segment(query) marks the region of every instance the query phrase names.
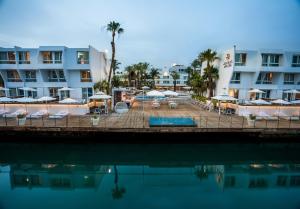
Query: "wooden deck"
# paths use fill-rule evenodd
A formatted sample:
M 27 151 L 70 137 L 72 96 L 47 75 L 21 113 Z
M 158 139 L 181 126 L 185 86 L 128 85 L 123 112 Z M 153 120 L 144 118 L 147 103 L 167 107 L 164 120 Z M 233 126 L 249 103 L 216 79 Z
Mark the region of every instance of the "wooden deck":
M 149 128 L 149 117 L 153 116 L 160 117 L 189 117 L 194 119 L 198 128 L 207 128 L 212 129 L 216 128 L 225 129 L 261 128 L 276 129 L 282 128 L 287 129 L 300 129 L 300 121 L 291 121 L 282 119 L 273 121 L 261 120 L 263 121 L 257 121 L 253 127 L 249 127 L 246 120 L 242 117 L 236 116 L 237 115 L 229 116 L 223 115 L 219 116 L 219 114 L 215 112 L 211 112 L 203 110 L 199 107 L 190 103 L 179 104 L 176 109 L 170 109 L 167 104 L 162 104 L 158 110 L 151 107 L 151 103 L 147 102 L 143 103 L 135 103 L 128 113 L 120 115 L 114 113 L 107 115 L 101 115 L 99 125 L 95 128 L 126 129 L 138 129 Z M 25 127 L 92 127 L 91 120 L 91 116 L 87 115 L 88 116 L 69 116 L 63 119 L 50 119 L 47 117 L 40 119 L 27 119 Z M 18 126 L 16 118 L 0 118 L 0 126 L 5 127 L 5 126 L 12 127 Z

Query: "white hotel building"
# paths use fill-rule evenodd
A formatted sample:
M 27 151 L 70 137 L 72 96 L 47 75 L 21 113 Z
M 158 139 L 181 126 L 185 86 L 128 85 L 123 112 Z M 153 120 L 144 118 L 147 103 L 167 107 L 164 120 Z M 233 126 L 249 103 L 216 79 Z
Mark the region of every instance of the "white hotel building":
M 259 95 L 252 95 L 248 92 L 253 89 L 259 89 L 265 92 L 261 96 L 266 99 L 290 99 L 284 91 L 292 89 L 300 90 L 300 51 L 296 52 L 280 50 L 241 50 L 234 47 L 219 55 L 219 59 L 214 65 L 219 68 L 219 78 L 216 89 L 215 95 L 228 94 L 241 100 L 248 100 L 257 98 Z
M 159 78 L 155 80 L 155 84 L 157 88 L 169 89 L 173 89 L 174 85 L 174 81 L 171 75 L 170 75 L 172 71 L 176 71 L 179 74 L 180 78 L 176 81 L 176 85 L 178 89 L 187 86 L 188 76 L 187 72 L 186 71 L 186 67 L 183 65 L 173 65 L 172 67 L 168 69 L 166 68 L 159 71 Z
M 41 46 L 38 48 L 23 48 L 19 47 L 9 48 L 0 48 L 0 87 L 4 87 L 9 89 L 8 96 L 13 97 L 20 97 L 24 96 L 24 91 L 19 88 L 28 87 L 36 89 L 36 91 L 28 92 L 28 96 L 36 98 L 39 98 L 43 96 L 49 96 L 61 99 L 69 97 L 82 101 L 86 101 L 88 97 L 93 94 L 93 87 L 95 83 L 106 78 L 108 71 L 109 62 L 104 52 L 100 52 L 90 46 L 87 48 L 68 48 L 64 46 Z M 68 87 L 74 90 L 59 93 L 59 88 Z M 4 92 L 0 91 L 2 95 L 3 96 Z

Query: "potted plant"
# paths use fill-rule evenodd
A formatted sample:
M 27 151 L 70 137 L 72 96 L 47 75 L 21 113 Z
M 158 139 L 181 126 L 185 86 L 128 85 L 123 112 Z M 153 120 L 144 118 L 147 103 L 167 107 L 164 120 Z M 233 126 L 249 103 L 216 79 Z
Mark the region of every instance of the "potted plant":
M 91 118 L 91 122 L 93 126 L 97 126 L 99 123 L 100 118 L 99 115 L 93 115 Z
M 19 126 L 24 126 L 26 122 L 26 114 L 20 114 L 18 115 L 17 116 L 17 122 Z
M 247 121 L 249 126 L 253 127 L 255 123 L 256 117 L 255 115 L 251 114 L 249 116 L 248 114 Z

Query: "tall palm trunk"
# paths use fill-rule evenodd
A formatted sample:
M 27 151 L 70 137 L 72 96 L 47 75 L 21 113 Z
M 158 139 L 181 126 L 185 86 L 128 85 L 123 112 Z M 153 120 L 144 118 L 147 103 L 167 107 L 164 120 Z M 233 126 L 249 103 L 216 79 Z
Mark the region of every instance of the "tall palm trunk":
M 176 92 L 176 81 L 177 80 L 173 81 L 174 87 L 174 92 Z
M 112 36 L 112 40 L 111 44 L 112 48 L 112 55 L 110 68 L 109 72 L 108 83 L 108 91 L 109 93 L 111 82 L 111 77 L 113 69 L 114 62 L 115 58 L 115 32 L 113 32 Z

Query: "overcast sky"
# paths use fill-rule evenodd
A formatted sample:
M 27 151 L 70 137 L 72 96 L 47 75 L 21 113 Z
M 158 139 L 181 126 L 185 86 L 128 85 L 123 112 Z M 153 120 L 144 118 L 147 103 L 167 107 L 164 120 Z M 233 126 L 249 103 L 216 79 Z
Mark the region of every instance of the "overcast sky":
M 169 66 L 174 63 L 187 65 L 196 57 L 198 53 L 208 48 L 220 50 L 229 48 L 236 44 L 237 48 L 258 49 L 267 48 L 300 50 L 300 0 L 158 0 L 18 0 L 0 0 L 0 46 L 9 47 L 15 46 L 28 47 L 37 47 L 41 45 L 62 45 L 70 47 L 86 47 L 90 44 L 100 50 L 110 49 L 110 34 L 104 30 L 104 26 L 111 20 L 115 20 L 121 23 L 126 32 L 117 40 L 117 59 L 125 65 L 141 61 L 146 61 L 157 67 Z

